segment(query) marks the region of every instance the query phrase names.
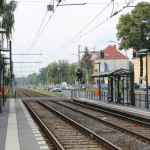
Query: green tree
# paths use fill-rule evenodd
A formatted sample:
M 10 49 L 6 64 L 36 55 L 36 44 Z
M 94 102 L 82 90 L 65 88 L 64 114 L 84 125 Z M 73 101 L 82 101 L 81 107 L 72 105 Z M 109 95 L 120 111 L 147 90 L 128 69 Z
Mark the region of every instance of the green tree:
M 0 0 L 0 9 L 1 9 L 4 3 L 4 0 Z
M 46 84 L 48 80 L 49 85 L 50 83 L 54 84 L 57 84 L 61 82 L 61 81 L 63 82 L 67 82 L 69 84 L 73 84 L 75 83 L 76 75 L 75 77 L 75 72 L 77 64 L 75 63 L 68 64 L 70 63 L 66 60 L 62 60 L 57 62 L 55 61 L 49 64 L 48 65 L 46 68 L 42 68 L 40 71 L 39 76 L 39 83 L 44 84 Z
M 10 39 L 12 35 L 12 31 L 14 28 L 15 19 L 14 18 L 14 12 L 17 6 L 17 3 L 12 1 L 8 3 L 8 4 L 3 1 L 5 0 L 1 0 L 0 5 L 0 16 L 2 20 L 1 21 L 1 27 L 3 27 L 6 31 L 6 35 L 7 39 Z
M 83 77 L 85 82 L 86 74 L 87 72 L 88 74 L 88 81 L 91 82 L 92 81 L 91 76 L 91 75 L 93 72 L 94 65 L 94 61 L 92 59 L 92 55 L 89 51 L 87 47 L 85 47 L 84 55 L 82 57 L 80 65 L 81 65 L 81 68 L 84 72 Z
M 32 74 L 27 76 L 26 80 L 24 81 L 26 81 L 26 85 L 38 85 L 37 74 L 35 73 Z
M 146 2 L 141 2 L 137 4 L 137 5 L 131 12 L 121 16 L 119 20 L 119 22 L 116 27 L 118 32 L 117 33 L 117 37 L 119 41 L 120 39 L 120 44 L 119 49 L 128 49 L 130 48 L 135 49 L 138 51 L 141 49 L 150 49 L 150 3 Z M 140 76 L 143 77 L 143 62 L 142 55 L 140 55 Z M 146 23 L 142 21 L 146 21 L 148 23 Z

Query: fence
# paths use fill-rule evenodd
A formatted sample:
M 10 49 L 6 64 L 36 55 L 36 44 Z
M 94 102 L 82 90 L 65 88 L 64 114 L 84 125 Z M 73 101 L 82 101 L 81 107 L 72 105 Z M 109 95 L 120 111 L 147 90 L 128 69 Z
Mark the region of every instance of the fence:
M 95 95 L 95 91 L 84 91 L 80 93 L 80 97 L 82 98 L 89 99 L 98 100 L 106 102 L 108 101 L 108 93 L 103 91 L 101 91 L 101 93 L 97 95 L 96 93 Z M 135 94 L 135 106 L 141 108 L 147 108 L 146 105 L 147 105 L 146 102 L 146 94 L 142 93 L 143 94 L 138 93 L 140 94 Z M 71 93 L 71 99 L 75 98 L 79 98 L 79 91 L 77 90 L 72 90 Z M 149 99 L 148 105 L 150 105 L 150 95 L 148 95 L 148 101 Z M 121 103 L 121 104 L 126 105 L 132 105 L 129 103 L 123 103 L 125 102 Z M 116 99 L 115 101 L 112 103 L 116 103 Z
M 142 108 L 146 108 L 147 105 L 146 98 L 147 95 L 142 93 L 143 94 L 135 94 L 135 106 L 138 107 Z M 150 95 L 148 95 L 148 101 L 149 99 L 148 104 L 150 107 Z

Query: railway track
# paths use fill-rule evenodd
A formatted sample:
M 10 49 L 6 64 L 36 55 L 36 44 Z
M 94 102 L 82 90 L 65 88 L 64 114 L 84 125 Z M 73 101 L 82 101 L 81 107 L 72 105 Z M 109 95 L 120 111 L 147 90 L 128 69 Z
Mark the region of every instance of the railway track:
M 86 105 L 73 102 L 69 101 L 65 101 L 57 102 L 53 101 L 53 102 L 71 109 L 77 111 L 79 111 L 84 114 L 87 115 L 92 118 L 101 122 L 109 125 L 112 126 L 114 125 L 114 128 L 117 128 L 128 133 L 133 135 L 134 136 L 138 138 L 141 137 L 141 140 L 146 141 L 150 144 L 150 123 L 143 122 L 139 120 L 134 120 L 136 119 L 129 118 L 108 112 L 107 113 L 98 109 L 93 108 L 95 107 L 86 106 Z
M 62 150 L 66 150 L 64 149 L 71 150 L 97 150 L 119 150 L 119 148 L 102 138 L 96 134 L 87 129 L 76 122 L 70 119 L 54 109 L 43 103 L 41 103 L 37 101 L 24 101 L 24 102 L 34 117 L 36 117 L 36 120 L 38 120 L 40 124 L 46 131 L 47 136 L 50 137 L 51 141 L 53 141 L 54 145 L 53 149 L 54 148 L 56 148 Z
M 143 126 L 138 127 L 134 127 L 135 123 L 125 120 L 121 119 L 121 120 L 114 117 L 112 117 L 116 119 L 113 121 L 114 120 L 110 117 L 108 117 L 105 121 L 106 115 L 103 114 L 103 115 L 95 111 L 89 109 L 83 108 L 85 107 L 77 106 L 72 104 L 72 108 L 71 105 L 71 104 L 67 106 L 67 104 L 65 106 L 64 103 L 67 103 L 68 102 L 61 101 L 57 102 L 51 101 L 47 101 L 41 100 L 41 102 L 45 103 L 70 118 L 81 124 L 90 130 L 101 136 L 112 143 L 115 144 L 122 149 L 138 149 L 139 145 L 141 147 L 140 145 L 144 145 L 145 149 L 150 149 L 149 144 L 150 146 L 150 128 L 148 127 L 141 127 Z M 122 120 L 124 122 L 121 124 Z M 63 106 L 62 104 L 61 104 L 59 103 L 63 103 Z M 136 145 L 133 144 L 137 143 L 136 144 Z M 111 118 L 112 120 L 109 119 Z
M 83 126 L 87 128 L 94 133 L 99 136 L 120 148 L 120 149 L 127 150 L 139 150 L 149 150 L 150 148 L 150 127 L 149 123 L 143 122 L 133 119 L 125 117 L 123 118 L 120 116 L 116 116 L 110 112 L 108 113 L 99 110 L 92 107 L 77 103 L 73 103 L 69 101 L 58 101 L 60 102 L 45 100 L 44 96 L 40 98 L 42 104 L 45 105 L 45 103 L 60 113 L 77 122 Z M 31 91 L 30 96 L 32 96 L 32 92 Z M 29 93 L 28 91 L 28 95 L 29 97 Z
M 23 88 L 18 88 L 20 89 L 16 89 L 16 96 L 23 97 L 51 97 L 49 96 L 53 97 L 53 96 L 46 94 L 33 91 Z

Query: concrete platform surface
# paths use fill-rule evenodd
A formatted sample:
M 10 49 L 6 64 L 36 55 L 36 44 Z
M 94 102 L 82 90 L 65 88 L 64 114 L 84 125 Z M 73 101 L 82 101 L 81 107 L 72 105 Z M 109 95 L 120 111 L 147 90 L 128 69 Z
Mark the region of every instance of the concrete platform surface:
M 88 103 L 94 105 L 100 106 L 101 107 L 108 108 L 114 110 L 115 110 L 126 113 L 127 114 L 131 114 L 135 116 L 140 116 L 142 118 L 150 119 L 150 109 L 141 109 L 137 107 L 129 106 L 122 105 L 111 103 L 106 102 L 102 101 L 89 99 L 81 98 L 74 98 L 74 101 L 79 101 L 84 103 Z
M 4 106 L 2 108 L 2 112 L 0 115 L 0 150 L 49 150 L 48 146 L 47 145 L 39 131 L 38 127 L 32 119 L 24 105 L 20 99 L 7 99 Z

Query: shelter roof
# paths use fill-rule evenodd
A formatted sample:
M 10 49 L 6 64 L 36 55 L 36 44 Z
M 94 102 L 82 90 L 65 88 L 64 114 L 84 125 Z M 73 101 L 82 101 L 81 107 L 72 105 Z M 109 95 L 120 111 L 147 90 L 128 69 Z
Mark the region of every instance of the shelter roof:
M 118 69 L 114 71 L 109 72 L 105 72 L 97 73 L 90 76 L 94 77 L 104 77 L 117 76 L 122 76 L 131 75 L 134 73 L 129 70 L 121 68 L 122 69 Z

